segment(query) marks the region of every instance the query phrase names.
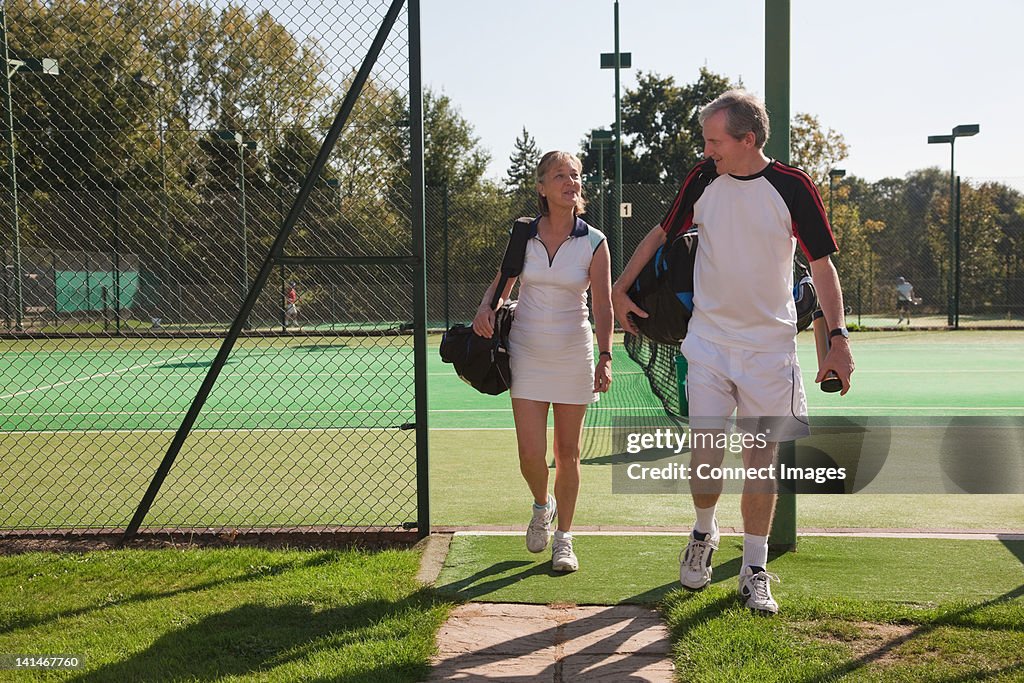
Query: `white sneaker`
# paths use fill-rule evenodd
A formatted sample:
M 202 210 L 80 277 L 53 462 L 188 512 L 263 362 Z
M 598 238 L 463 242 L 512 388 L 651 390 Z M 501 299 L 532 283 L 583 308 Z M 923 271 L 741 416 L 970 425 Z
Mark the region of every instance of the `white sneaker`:
M 705 540 L 698 540 L 695 536 L 695 532 L 691 533 L 688 544 L 682 552 L 679 559 L 680 565 L 680 583 L 686 588 L 692 590 L 701 590 L 711 583 L 712 572 L 711 563 L 713 552 L 719 548 L 720 534 L 716 523 L 714 531 L 706 536 Z
M 552 523 L 557 513 L 557 505 L 553 495 L 548 495 L 548 505 L 544 508 L 538 509 L 534 506 L 532 518 L 526 533 L 526 541 L 527 549 L 533 553 L 543 552 L 547 545 Z
M 741 599 L 745 600 L 745 606 L 752 611 L 764 615 L 774 615 L 778 613 L 778 605 L 771 593 L 770 586 L 771 582 L 781 583 L 779 577 L 762 569 L 755 571 L 749 566 L 745 566 L 739 576 L 739 591 Z
M 579 566 L 578 560 L 573 550 L 572 539 L 571 534 L 562 535 L 556 532 L 552 545 L 552 569 L 556 571 L 572 572 L 578 570 Z

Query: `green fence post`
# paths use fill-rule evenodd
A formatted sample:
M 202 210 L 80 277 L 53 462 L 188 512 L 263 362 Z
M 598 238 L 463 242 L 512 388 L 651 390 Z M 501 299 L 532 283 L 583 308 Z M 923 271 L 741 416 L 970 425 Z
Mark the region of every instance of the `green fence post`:
M 677 381 L 677 385 L 680 408 L 680 415 L 688 415 L 688 400 L 686 390 L 686 377 L 688 368 L 688 364 L 685 356 L 678 354 L 675 358 Z
M 770 118 L 771 135 L 766 146 L 766 155 L 788 164 L 790 160 L 790 0 L 765 0 L 765 99 Z M 772 547 L 778 549 L 796 549 L 796 503 L 794 494 L 779 494 L 769 541 Z M 782 463 L 783 453 L 792 453 L 793 443 L 781 443 L 779 457 Z

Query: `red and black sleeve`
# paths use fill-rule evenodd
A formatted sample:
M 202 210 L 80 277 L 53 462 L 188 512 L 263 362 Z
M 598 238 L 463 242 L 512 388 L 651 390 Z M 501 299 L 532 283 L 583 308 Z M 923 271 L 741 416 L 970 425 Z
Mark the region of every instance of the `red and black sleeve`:
M 804 171 L 775 161 L 765 175 L 782 197 L 790 211 L 792 219 L 792 230 L 808 260 L 813 261 L 839 251 L 833 234 L 821 196 L 811 178 Z
M 674 235 L 687 230 L 693 225 L 694 206 L 706 187 L 712 182 L 717 175 L 713 159 L 706 159 L 692 168 L 687 175 L 669 211 L 660 224 L 661 228 L 670 236 Z

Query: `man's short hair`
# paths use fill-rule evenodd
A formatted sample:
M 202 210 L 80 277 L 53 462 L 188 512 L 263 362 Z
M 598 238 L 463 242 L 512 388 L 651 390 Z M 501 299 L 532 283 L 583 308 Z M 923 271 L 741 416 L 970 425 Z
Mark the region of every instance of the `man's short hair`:
M 703 107 L 698 115 L 698 121 L 703 126 L 706 120 L 719 111 L 726 111 L 726 131 L 737 140 L 742 138 L 751 131 L 755 136 L 755 147 L 759 149 L 764 146 L 770 134 L 769 118 L 764 102 L 756 96 L 742 89 L 733 89 L 724 93 Z

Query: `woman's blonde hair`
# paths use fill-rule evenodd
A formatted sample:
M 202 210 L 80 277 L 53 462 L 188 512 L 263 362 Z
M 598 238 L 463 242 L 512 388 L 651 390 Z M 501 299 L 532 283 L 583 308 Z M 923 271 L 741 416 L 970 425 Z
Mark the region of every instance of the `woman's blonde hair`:
M 582 175 L 582 163 L 576 155 L 566 152 L 557 150 L 548 152 L 543 156 L 537 167 L 536 171 L 538 202 L 542 215 L 548 215 L 550 211 L 547 199 L 540 194 L 540 186 L 549 170 L 557 164 L 562 163 L 567 163 Z M 581 192 L 580 196 L 576 203 L 575 213 L 580 214 L 585 212 L 586 202 Z

